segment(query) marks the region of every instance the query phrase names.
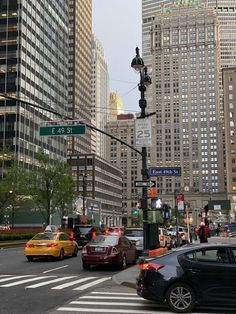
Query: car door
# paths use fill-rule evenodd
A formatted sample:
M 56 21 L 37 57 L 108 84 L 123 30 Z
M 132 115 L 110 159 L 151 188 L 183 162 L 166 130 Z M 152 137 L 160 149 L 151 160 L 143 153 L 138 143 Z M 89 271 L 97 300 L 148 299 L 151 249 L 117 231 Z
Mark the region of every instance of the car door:
M 133 247 L 131 242 L 125 237 L 121 237 L 121 242 L 126 255 L 127 261 L 127 263 L 132 263 L 134 256 L 133 251 Z
M 236 265 L 232 263 L 229 248 L 225 247 L 204 247 L 204 248 L 184 254 L 180 260 L 181 265 L 185 271 L 184 279 L 197 290 L 200 298 L 205 304 L 236 304 L 236 297 L 235 288 L 236 282 L 232 275 L 235 274 L 236 269 Z M 225 257 L 224 260 L 219 257 L 219 248 Z

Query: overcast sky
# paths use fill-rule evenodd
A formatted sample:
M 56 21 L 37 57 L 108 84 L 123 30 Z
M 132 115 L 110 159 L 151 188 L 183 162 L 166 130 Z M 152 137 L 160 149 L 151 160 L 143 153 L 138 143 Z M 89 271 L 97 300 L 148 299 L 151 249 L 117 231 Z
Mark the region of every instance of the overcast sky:
M 93 0 L 93 31 L 102 44 L 104 49 L 105 58 L 109 68 L 110 84 L 110 91 L 116 91 L 122 99 L 126 112 L 139 112 L 140 110 L 138 103 L 140 96 L 137 86 L 139 79 L 139 75 L 135 73 L 131 66 L 131 62 L 135 55 L 135 49 L 138 45 L 141 51 L 141 0 Z

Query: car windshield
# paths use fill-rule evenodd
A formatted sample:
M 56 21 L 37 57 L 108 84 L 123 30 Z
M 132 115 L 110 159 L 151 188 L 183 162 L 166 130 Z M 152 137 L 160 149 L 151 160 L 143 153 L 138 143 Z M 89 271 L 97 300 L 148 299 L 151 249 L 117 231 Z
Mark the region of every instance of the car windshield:
M 119 237 L 115 236 L 105 236 L 101 235 L 99 236 L 98 236 L 94 238 L 90 241 L 90 244 L 107 245 L 114 245 L 118 244 Z
M 77 227 L 76 230 L 76 232 L 80 233 L 85 234 L 89 233 L 91 231 L 92 227 Z
M 131 237 L 143 237 L 143 230 L 131 230 L 127 229 L 126 231 L 125 229 L 124 235 Z
M 36 234 L 32 239 L 33 240 L 55 240 L 57 235 L 53 233 L 38 233 L 40 234 Z

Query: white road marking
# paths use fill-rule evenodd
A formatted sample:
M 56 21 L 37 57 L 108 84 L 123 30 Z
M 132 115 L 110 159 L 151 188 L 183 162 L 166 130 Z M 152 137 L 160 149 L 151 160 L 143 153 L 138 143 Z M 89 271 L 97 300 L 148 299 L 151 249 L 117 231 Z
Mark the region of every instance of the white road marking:
M 78 291 L 84 290 L 91 287 L 99 284 L 103 282 L 111 279 L 111 277 L 104 277 L 106 278 L 102 278 L 87 284 L 81 286 L 77 288 L 72 289 Z
M 98 278 L 96 277 L 86 277 L 88 278 L 83 278 L 78 280 L 63 284 L 52 288 L 52 289 L 59 290 L 66 288 L 70 286 L 75 285 L 78 283 L 79 283 L 90 280 Z
M 70 265 L 66 265 L 56 268 L 44 271 L 43 273 L 46 273 L 57 270 L 68 267 Z
M 108 296 L 106 297 L 105 298 L 105 299 L 120 300 L 143 300 L 143 298 L 137 297 L 127 297 L 121 296 L 123 297 L 110 296 L 110 297 Z M 81 296 L 80 299 L 104 299 L 104 297 L 100 296 Z
M 82 301 L 73 301 L 69 303 L 77 305 L 75 304 L 92 305 L 90 306 L 97 305 L 107 305 L 123 306 L 127 306 L 144 307 L 160 307 L 160 305 L 152 303 L 149 304 L 145 303 L 138 303 L 140 304 L 135 303 L 119 302 L 100 302 Z
M 33 278 L 22 280 L 15 282 L 3 285 L 0 286 L 1 287 L 10 287 L 15 286 L 28 282 L 40 280 L 45 278 L 56 277 L 54 276 L 43 276 L 39 277 Z
M 29 288 L 37 288 L 42 286 L 49 285 L 49 284 L 58 282 L 73 278 L 76 278 L 76 276 L 68 276 L 70 277 L 66 277 L 54 279 L 50 280 L 40 283 L 25 287 L 28 289 Z
M 128 314 L 134 313 L 137 314 L 157 314 L 157 312 L 155 311 L 140 310 L 136 310 L 114 309 L 100 309 L 82 308 L 66 307 L 62 307 L 57 309 L 59 311 L 73 312 L 77 312 L 82 313 L 80 312 L 97 313 L 114 313 L 123 314 L 121 313 Z
M 131 296 L 137 296 L 137 293 L 127 293 L 111 292 L 91 292 L 91 294 L 102 295 L 119 295 L 123 296 L 122 295 L 126 296 L 130 295 Z
M 20 276 L 17 276 L 9 277 L 2 279 L 0 279 L 0 282 L 3 282 L 11 280 L 24 278 L 27 277 L 35 277 L 35 275 L 24 275 Z

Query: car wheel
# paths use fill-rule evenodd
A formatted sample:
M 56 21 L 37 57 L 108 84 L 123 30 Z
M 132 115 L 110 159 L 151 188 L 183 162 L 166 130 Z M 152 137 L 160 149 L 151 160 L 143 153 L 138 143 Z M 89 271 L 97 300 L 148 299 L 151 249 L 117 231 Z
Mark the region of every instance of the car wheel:
M 195 305 L 195 295 L 193 289 L 189 286 L 183 283 L 176 283 L 171 286 L 167 291 L 166 296 L 166 300 L 167 304 L 171 311 L 178 313 L 188 313 L 192 311 L 194 309 Z
M 76 246 L 74 250 L 74 252 L 72 256 L 75 257 L 78 255 L 78 247 Z
M 122 260 L 120 266 L 120 267 L 122 270 L 126 269 L 127 265 L 127 260 L 125 255 L 122 256 Z
M 61 260 L 65 259 L 64 258 L 64 250 L 62 249 L 61 248 L 60 253 L 58 259 Z
M 90 265 L 87 264 L 83 262 L 83 264 L 82 264 L 84 269 L 87 270 L 88 270 L 90 269 Z
M 32 256 L 27 256 L 27 258 L 29 262 L 33 262 L 34 261 L 34 257 Z

